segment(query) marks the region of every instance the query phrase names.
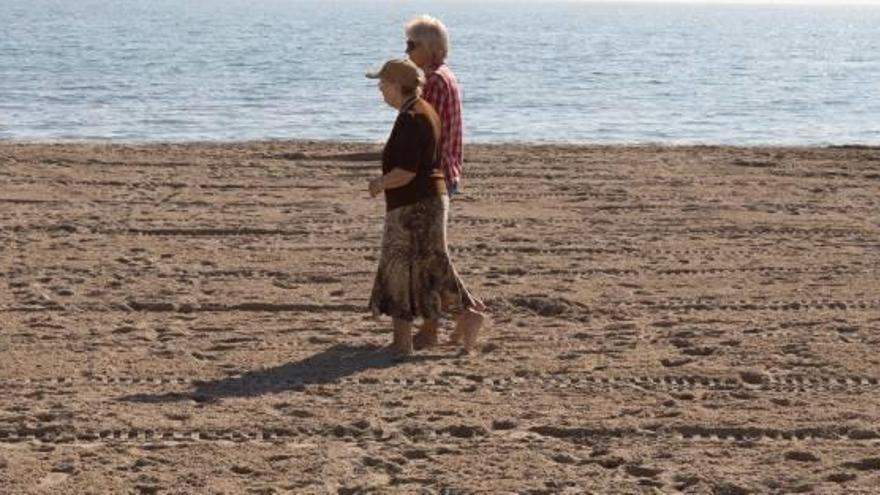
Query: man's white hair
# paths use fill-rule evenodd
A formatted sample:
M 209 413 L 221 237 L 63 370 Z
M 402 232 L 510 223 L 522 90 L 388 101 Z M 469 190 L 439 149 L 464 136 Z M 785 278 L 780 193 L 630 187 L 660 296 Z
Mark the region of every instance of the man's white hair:
M 445 26 L 439 19 L 426 15 L 422 15 L 412 19 L 406 24 L 405 33 L 408 39 L 424 45 L 432 55 L 433 61 L 438 62 L 444 62 L 448 56 L 449 48 L 449 41 L 448 32 Z

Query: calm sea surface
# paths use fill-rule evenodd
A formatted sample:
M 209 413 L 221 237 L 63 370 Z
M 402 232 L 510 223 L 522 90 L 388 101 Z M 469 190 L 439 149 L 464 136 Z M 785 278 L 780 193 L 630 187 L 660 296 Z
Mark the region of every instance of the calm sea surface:
M 464 89 L 466 142 L 818 144 L 880 144 L 880 6 L 714 6 L 598 3 L 337 1 L 249 0 L 0 0 L 0 139 L 43 140 L 108 139 L 122 141 L 250 140 L 275 138 L 380 141 L 386 137 L 394 116 L 365 72 L 389 57 L 403 55 L 403 23 L 414 14 L 431 13 L 443 19 L 451 29 L 451 63 Z

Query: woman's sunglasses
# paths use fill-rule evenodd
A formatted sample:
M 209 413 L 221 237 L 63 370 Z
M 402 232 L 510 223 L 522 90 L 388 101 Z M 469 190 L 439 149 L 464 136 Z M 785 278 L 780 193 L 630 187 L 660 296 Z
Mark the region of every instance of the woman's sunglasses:
M 411 52 L 417 48 L 418 44 L 417 42 L 411 40 L 407 40 L 406 45 L 406 53 L 410 53 Z

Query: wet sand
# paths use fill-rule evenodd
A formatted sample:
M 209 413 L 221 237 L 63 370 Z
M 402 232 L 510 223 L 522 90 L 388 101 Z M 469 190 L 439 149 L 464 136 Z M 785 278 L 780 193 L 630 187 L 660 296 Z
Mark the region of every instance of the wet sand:
M 376 145 L 271 141 L 266 143 L 127 146 L 0 143 L 0 493 L 415 493 L 426 487 L 432 493 L 872 493 L 880 483 L 880 149 L 832 148 L 468 146 L 464 193 L 453 202 L 450 235 L 454 262 L 473 291 L 487 301 L 493 315 L 476 354 L 462 357 L 454 347 L 434 348 L 403 364 L 390 361 L 377 350 L 390 340 L 389 321 L 371 319 L 365 309 L 377 261 L 384 204 L 366 193 L 366 180 L 377 172 Z

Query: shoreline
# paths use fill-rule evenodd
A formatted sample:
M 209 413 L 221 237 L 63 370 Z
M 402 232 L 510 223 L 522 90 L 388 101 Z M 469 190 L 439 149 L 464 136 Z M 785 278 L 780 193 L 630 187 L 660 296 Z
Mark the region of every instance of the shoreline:
M 604 149 L 738 149 L 746 150 L 765 149 L 792 150 L 817 150 L 821 149 L 840 150 L 880 150 L 880 144 L 853 143 L 801 144 L 767 143 L 747 144 L 708 143 L 620 142 L 616 143 L 590 142 L 513 142 L 464 142 L 464 149 L 493 148 L 511 147 L 521 149 L 527 148 Z M 208 140 L 180 141 L 119 141 L 108 139 L 38 140 L 6 139 L 0 138 L 0 147 L 19 146 L 73 147 L 84 146 L 128 147 L 133 148 L 166 147 L 232 147 L 260 147 L 284 145 L 318 147 L 381 147 L 385 141 L 367 141 L 326 139 L 273 139 L 217 141 Z

